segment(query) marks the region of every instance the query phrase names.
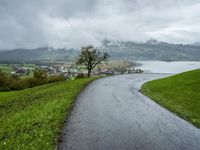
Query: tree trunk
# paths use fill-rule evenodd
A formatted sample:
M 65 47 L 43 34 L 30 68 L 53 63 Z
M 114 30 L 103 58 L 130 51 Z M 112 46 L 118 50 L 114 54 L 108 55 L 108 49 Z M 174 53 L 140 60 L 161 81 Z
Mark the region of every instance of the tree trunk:
M 87 77 L 90 77 L 91 69 L 88 69 L 88 72 Z

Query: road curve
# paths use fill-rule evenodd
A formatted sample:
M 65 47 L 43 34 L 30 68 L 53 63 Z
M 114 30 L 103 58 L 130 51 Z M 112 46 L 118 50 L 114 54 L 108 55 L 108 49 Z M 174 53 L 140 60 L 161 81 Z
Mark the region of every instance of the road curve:
M 58 149 L 63 150 L 200 150 L 200 130 L 175 115 L 143 95 L 138 91 L 143 83 L 150 80 L 166 76 L 161 74 L 139 74 L 135 75 L 124 75 L 108 77 L 97 80 L 90 84 L 79 96 L 70 117 L 66 123 L 61 136 L 61 141 L 58 146 Z

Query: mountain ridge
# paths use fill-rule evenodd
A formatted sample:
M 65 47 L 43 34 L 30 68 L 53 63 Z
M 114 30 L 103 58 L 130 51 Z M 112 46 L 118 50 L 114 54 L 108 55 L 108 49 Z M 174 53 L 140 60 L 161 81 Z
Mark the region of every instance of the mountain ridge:
M 107 52 L 111 55 L 111 59 L 122 60 L 122 59 L 135 60 L 152 60 L 179 61 L 183 60 L 194 61 L 200 61 L 200 46 L 196 44 L 192 45 L 186 44 L 173 44 L 152 40 L 143 43 L 139 43 L 130 41 L 116 41 L 104 40 L 102 42 L 102 46 L 98 48 Z M 71 48 L 71 49 L 62 48 L 42 47 L 43 48 L 27 49 L 14 49 L 12 50 L 0 51 L 0 62 L 24 62 L 45 61 L 72 61 L 77 57 L 79 53 L 79 49 L 75 49 Z

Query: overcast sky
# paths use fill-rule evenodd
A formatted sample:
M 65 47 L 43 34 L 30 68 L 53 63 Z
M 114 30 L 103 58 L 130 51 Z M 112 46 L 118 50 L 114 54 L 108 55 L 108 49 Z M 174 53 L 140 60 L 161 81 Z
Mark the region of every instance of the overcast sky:
M 0 0 L 0 49 L 27 48 L 32 48 L 44 46 L 63 47 L 78 47 L 89 44 L 99 45 L 103 39 L 130 41 L 145 41 L 151 38 L 172 43 L 192 43 L 200 40 L 200 0 Z

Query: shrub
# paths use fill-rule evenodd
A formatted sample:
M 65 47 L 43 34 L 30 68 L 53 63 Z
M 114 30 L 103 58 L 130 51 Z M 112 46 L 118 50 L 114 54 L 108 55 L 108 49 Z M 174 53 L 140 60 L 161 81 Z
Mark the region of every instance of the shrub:
M 12 90 L 20 90 L 24 89 L 29 88 L 29 84 L 27 84 L 27 82 L 24 78 L 23 80 L 17 79 L 15 79 L 11 78 L 9 84 L 9 89 Z
M 76 79 L 84 78 L 86 76 L 82 73 L 78 74 L 75 78 Z
M 4 91 L 9 90 L 8 84 L 10 83 L 8 83 L 9 79 L 8 76 L 3 72 L 0 70 L 0 91 Z
M 0 91 L 20 90 L 33 87 L 44 84 L 49 83 L 61 81 L 63 81 L 65 80 L 64 76 L 60 75 L 58 75 L 47 77 L 47 75 L 46 71 L 40 70 L 36 70 L 34 73 L 34 77 L 31 78 L 21 79 L 16 76 L 9 76 L 1 71 L 0 72 Z
M 47 79 L 47 72 L 45 70 L 37 69 L 35 70 L 34 71 L 34 77 L 39 80 L 42 80 Z
M 48 79 L 48 83 L 56 82 L 60 81 L 64 81 L 65 79 L 66 78 L 62 75 L 56 75 L 52 76 L 49 76 Z

